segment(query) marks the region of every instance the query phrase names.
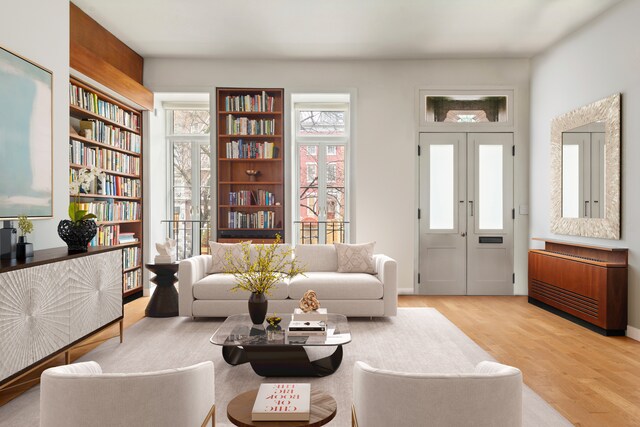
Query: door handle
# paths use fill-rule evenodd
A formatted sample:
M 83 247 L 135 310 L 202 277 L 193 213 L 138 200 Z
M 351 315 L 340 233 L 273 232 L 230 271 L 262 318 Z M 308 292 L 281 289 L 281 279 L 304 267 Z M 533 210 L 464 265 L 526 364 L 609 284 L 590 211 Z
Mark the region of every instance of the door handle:
M 589 216 L 588 211 L 589 201 L 585 201 L 584 204 L 584 217 L 588 217 Z
M 467 233 L 465 232 L 461 232 L 463 233 L 460 233 L 461 238 L 462 237 L 466 237 Z
M 474 217 L 474 203 L 473 201 L 469 201 L 470 207 L 470 216 Z

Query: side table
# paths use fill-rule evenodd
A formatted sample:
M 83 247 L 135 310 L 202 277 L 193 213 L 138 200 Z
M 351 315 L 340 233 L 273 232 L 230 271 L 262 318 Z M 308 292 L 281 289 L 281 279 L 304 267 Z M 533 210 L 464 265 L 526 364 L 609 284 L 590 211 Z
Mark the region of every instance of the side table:
M 168 263 L 166 264 L 145 264 L 147 269 L 156 275 L 150 280 L 157 285 L 155 290 L 146 308 L 145 313 L 146 317 L 169 317 L 178 316 L 178 294 L 174 285 L 178 279 L 175 275 L 178 271 L 179 263 Z
M 336 416 L 337 410 L 337 404 L 334 398 L 326 393 L 312 388 L 311 392 L 310 407 L 310 421 L 252 421 L 251 413 L 259 389 L 256 389 L 240 394 L 230 401 L 227 407 L 227 417 L 234 425 L 242 427 L 252 427 L 256 426 L 267 427 L 319 427 L 328 423 Z

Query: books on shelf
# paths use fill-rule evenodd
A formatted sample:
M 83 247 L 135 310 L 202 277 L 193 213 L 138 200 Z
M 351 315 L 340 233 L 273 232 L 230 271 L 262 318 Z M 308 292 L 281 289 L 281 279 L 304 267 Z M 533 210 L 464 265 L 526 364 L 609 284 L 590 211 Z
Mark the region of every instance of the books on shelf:
M 127 269 L 136 267 L 140 265 L 140 251 L 138 247 L 131 247 L 127 248 L 124 248 L 122 252 L 123 258 L 123 269 Z
M 90 131 L 90 135 L 85 136 L 91 140 L 137 153 L 140 153 L 141 141 L 140 135 L 135 134 L 131 132 L 123 130 L 115 126 L 106 124 L 99 120 L 80 120 L 80 126 L 81 134 L 86 130 Z
M 305 312 L 299 308 L 295 308 L 292 317 L 292 321 L 322 321 L 326 323 L 328 319 L 328 314 L 326 308 L 318 308 L 317 310 L 313 310 L 309 312 Z
M 271 228 L 275 228 L 275 212 L 271 211 L 261 211 L 250 213 L 230 211 L 228 214 L 228 228 L 236 229 L 247 228 L 266 229 Z
M 70 83 L 70 104 L 101 116 L 129 128 L 135 130 L 139 130 L 139 116 L 123 109 L 117 105 L 106 101 L 99 98 L 97 94 Z
M 119 240 L 118 238 L 120 229 L 119 225 L 100 225 L 96 234 L 89 244 L 89 246 L 114 246 L 119 244 Z
M 268 96 L 264 90 L 261 94 L 252 95 L 248 94 L 241 96 L 225 96 L 225 111 L 230 112 L 274 112 L 275 99 L 271 96 Z
M 115 202 L 110 200 L 108 201 L 100 201 L 84 202 L 78 203 L 79 208 L 95 215 L 96 215 L 96 221 L 132 221 L 141 219 L 141 211 L 139 202 L 123 201 L 117 201 Z
M 226 118 L 226 131 L 228 135 L 275 135 L 275 119 L 250 119 L 246 117 L 239 117 L 237 118 L 233 115 L 229 114 Z
M 142 286 L 142 274 L 141 269 L 137 269 L 124 273 L 123 278 L 123 290 L 126 291 L 133 289 L 138 288 Z
M 70 140 L 69 159 L 71 163 L 87 166 L 95 166 L 104 170 L 135 175 L 140 175 L 140 158 L 123 153 L 104 148 L 94 147 L 89 146 L 80 141 Z
M 91 183 L 86 193 L 99 195 L 121 197 L 132 197 L 137 198 L 141 196 L 141 183 L 139 179 L 110 175 L 107 174 L 105 179 L 103 181 L 95 180 Z M 79 171 L 75 169 L 70 169 L 70 182 L 77 180 L 79 173 Z
M 252 411 L 252 421 L 308 421 L 310 418 L 310 383 L 269 383 L 260 385 Z
M 226 158 L 233 159 L 273 159 L 278 158 L 279 150 L 277 146 L 272 142 L 245 141 L 242 139 L 238 139 L 240 140 L 227 142 L 225 146 L 226 150 Z
M 274 206 L 275 204 L 275 194 L 265 190 L 259 190 L 255 191 L 243 190 L 244 191 L 229 192 L 229 205 L 238 206 L 248 206 L 255 205 Z
M 138 241 L 138 240 L 133 232 L 121 232 L 120 234 L 119 232 L 118 240 L 120 244 L 134 243 Z

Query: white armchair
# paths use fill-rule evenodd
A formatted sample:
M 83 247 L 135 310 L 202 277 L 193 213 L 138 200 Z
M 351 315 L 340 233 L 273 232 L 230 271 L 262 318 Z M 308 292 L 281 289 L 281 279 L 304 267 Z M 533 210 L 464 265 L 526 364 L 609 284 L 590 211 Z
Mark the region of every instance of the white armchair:
M 418 374 L 404 373 L 375 369 L 362 362 L 356 362 L 354 369 L 352 419 L 354 426 L 363 427 L 410 426 L 468 426 L 517 427 L 522 425 L 522 375 L 519 369 L 493 362 L 485 361 L 478 364 L 473 373 L 463 374 Z
M 103 373 L 98 362 L 84 362 L 51 368 L 44 371 L 41 377 L 40 410 L 40 427 L 81 427 L 167 426 L 202 427 L 215 424 L 214 385 L 214 366 L 211 360 L 188 367 L 145 373 L 122 374 L 114 373 Z

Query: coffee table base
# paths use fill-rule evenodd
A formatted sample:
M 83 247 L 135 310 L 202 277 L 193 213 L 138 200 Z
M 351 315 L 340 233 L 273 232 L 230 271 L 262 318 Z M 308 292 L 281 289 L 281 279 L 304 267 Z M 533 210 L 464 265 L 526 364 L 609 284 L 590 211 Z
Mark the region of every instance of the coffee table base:
M 303 346 L 223 346 L 222 351 L 224 360 L 232 366 L 249 363 L 258 375 L 266 377 L 323 377 L 333 374 L 340 366 L 343 356 L 342 346 L 338 345 L 335 351 L 329 356 L 311 362 Z

